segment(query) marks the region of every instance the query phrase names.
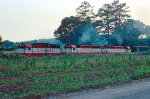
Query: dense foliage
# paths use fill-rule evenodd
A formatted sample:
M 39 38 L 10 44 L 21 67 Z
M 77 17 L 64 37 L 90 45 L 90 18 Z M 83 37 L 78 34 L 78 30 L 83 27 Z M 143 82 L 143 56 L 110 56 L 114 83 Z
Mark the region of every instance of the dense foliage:
M 133 46 L 142 45 L 149 46 L 150 44 L 149 45 L 150 26 L 148 26 L 139 21 L 137 21 L 133 19 L 128 19 L 130 18 L 129 11 L 129 7 L 125 4 L 127 3 L 120 3 L 119 0 L 115 0 L 111 3 L 105 4 L 100 8 L 99 9 L 97 13 L 94 13 L 93 10 L 94 7 L 88 2 L 86 1 L 82 2 L 80 6 L 76 9 L 76 16 L 67 17 L 62 20 L 61 24 L 58 28 L 54 33 L 54 36 L 66 44 L 86 44 L 105 45 L 126 45 Z
M 62 20 L 61 24 L 57 30 L 57 31 L 54 32 L 55 37 L 56 37 L 64 43 L 67 44 L 78 44 L 77 42 L 81 36 L 80 29 L 82 26 L 86 24 L 86 22 L 82 22 L 79 18 L 72 16 L 71 17 L 67 17 Z

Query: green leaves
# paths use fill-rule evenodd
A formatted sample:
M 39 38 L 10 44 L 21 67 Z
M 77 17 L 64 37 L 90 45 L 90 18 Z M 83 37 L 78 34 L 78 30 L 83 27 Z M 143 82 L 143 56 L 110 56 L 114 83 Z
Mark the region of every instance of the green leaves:
M 94 18 L 93 7 L 94 6 L 91 6 L 89 2 L 85 1 L 82 2 L 82 3 L 76 10 L 77 15 L 76 15 L 81 21 L 85 21 L 89 22 L 93 19 L 90 18 Z
M 107 39 L 108 41 L 108 45 L 110 45 L 112 41 L 110 41 L 109 35 L 113 35 L 111 34 L 116 30 L 114 29 L 121 28 L 121 26 L 126 20 L 130 18 L 130 15 L 128 13 L 129 11 L 127 5 L 126 7 L 126 3 L 120 3 L 119 0 L 115 0 L 111 3 L 109 4 L 105 4 L 102 6 L 103 7 L 99 9 L 97 14 L 96 15 L 99 19 L 100 20 L 102 21 L 103 25 L 100 25 L 100 28 L 98 28 L 98 32 L 101 33 L 106 34 L 108 35 Z M 119 36 L 119 33 L 118 34 Z

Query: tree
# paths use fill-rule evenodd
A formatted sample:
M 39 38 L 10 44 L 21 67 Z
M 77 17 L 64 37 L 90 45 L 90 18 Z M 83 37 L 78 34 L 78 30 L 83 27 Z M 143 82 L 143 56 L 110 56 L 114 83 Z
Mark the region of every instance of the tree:
M 89 23 L 92 19 L 93 17 L 94 19 L 93 6 L 91 6 L 89 2 L 85 1 L 82 2 L 82 3 L 76 10 L 77 15 L 75 16 L 77 17 L 82 21 L 89 21 Z
M 4 50 L 9 50 L 17 48 L 17 46 L 18 44 L 14 42 L 7 40 L 3 41 L 3 45 L 2 43 L 3 47 Z
M 95 29 L 95 28 L 99 23 L 100 25 L 100 21 L 95 21 L 95 13 L 93 11 L 93 6 L 91 6 L 89 2 L 85 1 L 76 9 L 76 11 L 77 15 L 75 16 L 78 17 L 81 21 L 82 22 L 83 22 L 79 29 L 78 29 L 79 31 L 78 32 L 80 33 L 79 44 L 92 44 L 95 40 L 96 42 L 97 37 L 97 33 Z
M 63 42 L 63 43 L 68 44 L 84 44 L 82 43 L 87 44 L 85 43 L 91 44 L 91 39 L 95 38 L 96 35 L 95 34 L 94 27 L 91 25 L 95 25 L 95 23 L 93 23 L 92 18 L 94 18 L 93 8 L 90 4 L 89 2 L 85 1 L 76 9 L 77 16 L 76 14 L 76 18 L 75 16 L 67 17 L 62 20 L 61 24 L 55 32 L 54 31 L 54 36 Z M 86 36 L 88 33 L 88 37 Z M 87 38 L 89 39 L 84 39 Z
M 2 49 L 2 38 L 0 34 L 0 52 Z
M 54 36 L 61 41 L 67 45 L 72 44 L 92 44 L 96 38 L 97 37 L 97 33 L 90 23 L 86 21 L 81 21 L 78 17 L 70 16 L 72 17 L 67 17 L 62 20 L 61 24 L 58 28 L 54 33 Z M 93 24 L 96 25 L 96 24 L 97 23 Z
M 116 37 L 117 40 L 120 45 L 123 44 L 121 45 L 128 46 L 126 45 L 131 46 L 133 46 L 142 45 L 142 44 L 147 45 L 146 41 L 147 42 L 145 39 L 145 43 L 145 44 L 143 42 L 144 40 L 141 39 L 141 41 L 139 37 L 141 35 L 148 35 L 148 31 L 146 30 L 149 28 L 144 28 L 149 26 L 144 25 L 142 22 L 131 19 L 129 19 L 121 25 L 121 28 L 117 29 L 113 32 L 113 36 Z
M 97 15 L 95 16 L 98 16 L 102 22 L 103 24 L 101 26 L 100 25 L 98 29 L 100 29 L 100 33 L 106 34 L 107 35 L 108 45 L 110 45 L 110 38 L 112 34 L 116 29 L 116 28 L 120 28 L 123 23 L 130 17 L 128 13 L 129 12 L 128 8 L 130 8 L 126 6 L 126 3 L 121 3 L 120 5 L 119 0 L 115 0 L 111 3 L 109 4 L 105 4 L 102 6 L 103 7 L 99 9 Z
M 98 16 L 102 22 L 101 27 L 100 25 L 98 29 L 100 30 L 100 33 L 107 34 L 108 44 L 108 46 L 110 42 L 109 41 L 109 37 L 110 33 L 114 30 L 114 26 L 113 21 L 114 23 L 113 16 L 112 10 L 113 12 L 112 8 L 113 9 L 111 5 L 110 4 L 106 4 L 102 6 L 103 7 L 99 9 L 97 15 L 95 16 Z
M 2 43 L 2 38 L 0 34 L 0 43 Z
M 63 42 L 63 43 L 68 44 L 77 44 L 79 40 L 79 38 L 81 35 L 79 31 L 81 26 L 84 24 L 85 24 L 87 23 L 82 21 L 78 18 L 73 16 L 69 17 L 67 17 L 62 20 L 61 24 L 58 28 L 54 33 L 54 36 Z
M 127 3 L 119 3 L 119 0 L 114 0 L 111 5 L 112 5 L 113 9 L 113 15 L 115 23 L 115 25 L 114 23 L 115 27 L 120 28 L 122 24 L 130 18 L 130 15 L 127 13 L 131 11 L 127 10 L 130 8 L 125 4 Z

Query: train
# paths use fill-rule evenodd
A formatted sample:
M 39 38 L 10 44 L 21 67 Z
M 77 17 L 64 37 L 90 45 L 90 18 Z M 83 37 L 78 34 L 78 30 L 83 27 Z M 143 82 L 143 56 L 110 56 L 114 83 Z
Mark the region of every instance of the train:
M 34 43 L 32 44 L 19 44 L 18 48 L 15 50 L 15 54 L 16 53 L 20 55 L 31 56 L 57 56 L 70 54 L 73 55 L 80 55 L 97 54 L 106 54 L 123 53 L 130 53 L 131 51 L 132 50 L 128 47 L 124 48 L 126 47 L 120 46 L 105 46 L 89 45 L 67 45 L 63 46 L 63 47 L 57 44 L 41 43 Z

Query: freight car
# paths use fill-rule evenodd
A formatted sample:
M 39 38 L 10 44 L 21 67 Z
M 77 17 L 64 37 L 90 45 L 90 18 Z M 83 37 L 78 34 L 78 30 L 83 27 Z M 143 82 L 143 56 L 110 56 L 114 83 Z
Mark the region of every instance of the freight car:
M 122 46 L 103 46 L 87 45 L 72 45 L 61 47 L 59 47 L 61 46 L 56 44 L 40 43 L 35 43 L 33 44 L 20 44 L 16 50 L 15 49 L 15 53 L 22 55 L 31 56 L 45 56 L 49 55 L 54 56 L 70 54 L 74 55 L 78 55 L 95 54 L 104 54 L 121 53 L 129 53 L 131 52 L 130 48 L 125 48 Z

